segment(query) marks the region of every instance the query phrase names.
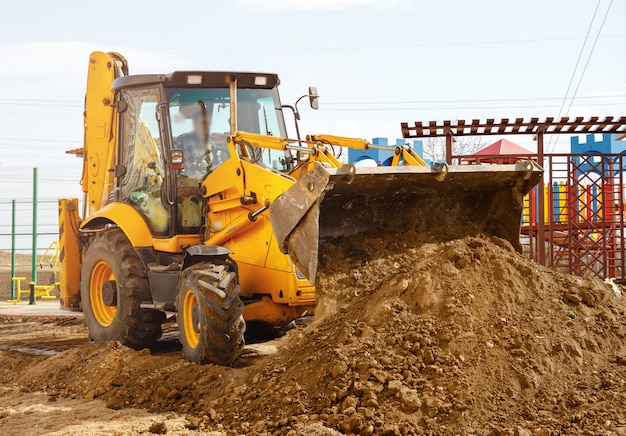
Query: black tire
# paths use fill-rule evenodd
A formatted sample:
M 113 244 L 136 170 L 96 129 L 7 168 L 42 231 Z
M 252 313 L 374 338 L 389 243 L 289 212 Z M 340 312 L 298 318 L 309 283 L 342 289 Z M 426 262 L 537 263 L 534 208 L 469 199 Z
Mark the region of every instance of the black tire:
M 242 315 L 244 307 L 239 295 L 240 289 L 234 268 L 228 263 L 216 263 L 204 262 L 193 265 L 182 272 L 178 288 L 178 323 L 183 353 L 190 361 L 200 364 L 212 363 L 230 366 L 234 360 L 243 351 L 244 343 L 245 322 Z
M 165 314 L 158 310 L 140 308 L 141 302 L 152 300 L 146 269 L 122 231 L 117 228 L 98 233 L 89 240 L 81 270 L 81 304 L 91 340 L 97 342 L 118 341 L 137 350 L 154 344 L 162 334 L 161 324 L 165 319 Z M 103 287 L 107 287 L 108 293 L 103 293 Z

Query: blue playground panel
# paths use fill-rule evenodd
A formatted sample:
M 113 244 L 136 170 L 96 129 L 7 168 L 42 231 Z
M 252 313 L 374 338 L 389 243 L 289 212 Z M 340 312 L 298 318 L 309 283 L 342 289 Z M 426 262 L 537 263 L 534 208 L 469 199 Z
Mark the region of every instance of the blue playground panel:
M 601 139 L 596 140 L 596 134 L 587 134 L 585 137 L 586 141 L 582 143 L 580 137 L 576 136 L 572 137 L 570 141 L 571 154 L 591 155 L 596 154 L 626 154 L 626 141 L 619 141 L 616 134 L 602 134 Z M 609 177 L 609 174 L 602 175 L 598 170 L 587 163 L 580 165 L 581 157 L 574 157 L 574 161 L 578 164 L 578 176 L 587 173 L 596 173 L 605 177 Z M 605 168 L 608 170 L 607 164 L 616 158 L 605 157 Z M 621 169 L 615 167 L 615 173 L 626 170 L 626 167 Z

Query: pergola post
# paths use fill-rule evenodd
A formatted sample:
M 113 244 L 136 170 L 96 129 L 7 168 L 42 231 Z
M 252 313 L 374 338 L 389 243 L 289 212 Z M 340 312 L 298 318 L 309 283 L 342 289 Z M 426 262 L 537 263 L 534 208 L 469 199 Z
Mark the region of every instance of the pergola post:
M 450 129 L 446 129 L 445 133 L 446 143 L 446 163 L 449 165 L 453 164 L 452 163 L 452 147 L 453 139 L 452 134 Z
M 545 179 L 544 172 L 542 172 L 538 187 L 534 187 L 538 190 L 537 210 L 538 214 L 537 221 L 537 262 L 542 265 L 546 265 L 545 252 L 546 243 L 545 226 L 545 212 L 544 208 L 545 194 Z M 544 163 L 544 143 L 543 145 L 544 128 L 540 127 L 537 131 L 537 163 L 543 167 Z

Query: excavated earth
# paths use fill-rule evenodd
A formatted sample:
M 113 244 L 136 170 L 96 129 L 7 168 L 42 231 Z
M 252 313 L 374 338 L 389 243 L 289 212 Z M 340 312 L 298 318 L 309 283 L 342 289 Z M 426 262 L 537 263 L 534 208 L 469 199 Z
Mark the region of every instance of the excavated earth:
M 384 435 L 626 435 L 626 300 L 618 287 L 598 280 L 560 274 L 521 257 L 506 240 L 483 236 L 455 239 L 435 244 L 422 242 L 408 234 L 389 238 L 350 238 L 324 243 L 318 280 L 318 306 L 315 320 L 268 344 L 250 346 L 232 367 L 198 366 L 184 361 L 175 338 L 175 322 L 166 323 L 166 337 L 152 350 L 135 351 L 114 343 L 90 344 L 80 320 L 46 320 L 0 319 L 0 388 L 5 391 L 0 414 L 0 429 L 26 430 L 38 423 L 35 419 L 19 424 L 16 404 L 7 404 L 7 399 L 25 405 L 37 394 L 72 411 L 65 414 L 67 429 L 47 423 L 50 434 L 79 434 L 83 430 L 96 434 L 220 434 L 333 435 L 337 434 Z M 78 413 L 86 404 L 96 417 Z M 106 428 L 107 421 L 118 426 Z

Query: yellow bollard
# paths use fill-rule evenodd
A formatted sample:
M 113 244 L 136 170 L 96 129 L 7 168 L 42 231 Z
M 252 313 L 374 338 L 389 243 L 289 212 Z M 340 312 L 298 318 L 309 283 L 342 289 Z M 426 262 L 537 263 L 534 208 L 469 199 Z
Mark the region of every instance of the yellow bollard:
M 21 301 L 21 282 L 26 279 L 24 278 L 26 277 L 12 277 L 11 280 L 15 282 L 16 282 L 16 298 L 12 300 L 7 300 L 7 301 L 12 303 L 15 305 L 16 303 Z

